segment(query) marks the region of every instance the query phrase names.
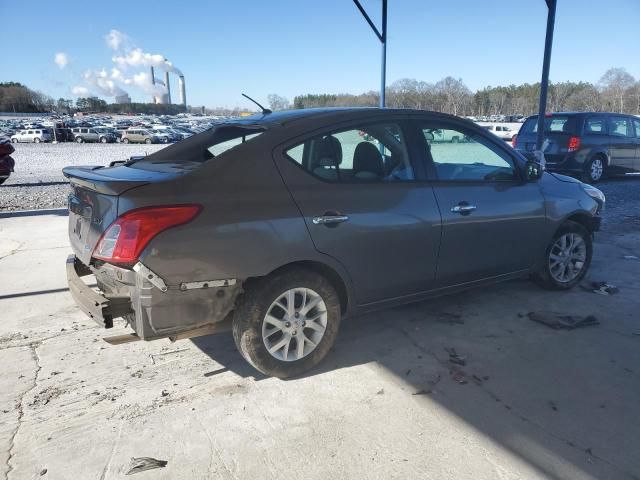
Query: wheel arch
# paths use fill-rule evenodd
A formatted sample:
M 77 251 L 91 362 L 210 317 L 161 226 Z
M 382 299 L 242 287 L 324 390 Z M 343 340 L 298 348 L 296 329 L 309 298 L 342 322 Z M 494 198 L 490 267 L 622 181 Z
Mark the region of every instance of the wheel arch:
M 577 223 L 584 227 L 589 233 L 594 233 L 593 225 L 591 220 L 592 216 L 585 212 L 574 212 L 563 220 L 556 230 L 557 231 L 559 229 L 569 221 Z
M 340 301 L 341 309 L 343 314 L 347 312 L 351 306 L 351 298 L 350 291 L 345 280 L 340 273 L 332 267 L 324 263 L 313 260 L 299 260 L 283 265 L 274 270 L 264 277 L 251 277 L 244 282 L 251 282 L 290 270 L 297 269 L 307 269 L 319 274 L 326 278 L 336 290 Z

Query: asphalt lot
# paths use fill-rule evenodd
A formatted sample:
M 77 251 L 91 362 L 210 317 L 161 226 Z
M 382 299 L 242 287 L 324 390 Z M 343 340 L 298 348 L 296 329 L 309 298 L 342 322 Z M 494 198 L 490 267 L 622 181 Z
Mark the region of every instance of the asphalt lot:
M 123 479 L 133 457 L 151 457 L 169 461 L 166 467 L 137 474 L 138 479 L 286 479 L 423 478 L 446 479 L 639 479 L 638 433 L 640 429 L 640 259 L 640 243 L 640 182 L 616 179 L 602 185 L 609 197 L 604 233 L 598 234 L 590 279 L 618 285 L 620 293 L 608 297 L 578 289 L 563 293 L 546 292 L 523 280 L 351 319 L 344 323 L 336 347 L 321 366 L 300 379 L 286 381 L 261 377 L 236 352 L 230 333 L 171 343 L 167 341 L 110 346 L 100 339 L 107 334 L 77 310 L 66 289 L 64 261 L 68 252 L 65 215 L 34 215 L 0 219 L 0 360 L 6 369 L 0 379 L 0 471 L 8 479 Z M 551 329 L 528 319 L 526 313 L 542 310 L 574 315 L 595 315 L 601 324 L 569 331 Z M 447 348 L 465 357 L 466 365 L 451 364 Z M 108 334 L 126 332 L 120 325 Z

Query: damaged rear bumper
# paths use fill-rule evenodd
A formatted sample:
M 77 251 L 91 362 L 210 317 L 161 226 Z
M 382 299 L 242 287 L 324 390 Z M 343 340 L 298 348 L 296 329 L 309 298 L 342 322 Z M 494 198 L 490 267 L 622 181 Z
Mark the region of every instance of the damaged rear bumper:
M 104 328 L 112 328 L 114 318 L 123 317 L 139 338 L 145 340 L 172 337 L 180 338 L 181 334 L 192 331 L 207 331 L 203 327 L 219 324 L 228 318 L 235 306 L 236 297 L 242 292 L 241 283 L 233 279 L 190 282 L 170 283 L 141 263 L 136 264 L 133 269 L 122 268 L 108 263 L 89 267 L 72 254 L 67 260 L 67 273 L 69 289 L 76 303 L 83 312 Z M 95 275 L 100 292 L 91 288 L 80 278 L 91 274 Z
M 93 272 L 76 258 L 75 255 L 71 255 L 67 258 L 66 265 L 67 279 L 70 292 L 74 300 L 80 309 L 100 326 L 107 328 L 113 328 L 113 318 L 122 317 L 133 312 L 129 296 L 108 295 L 104 295 L 97 292 L 87 285 L 81 278 L 92 274 Z

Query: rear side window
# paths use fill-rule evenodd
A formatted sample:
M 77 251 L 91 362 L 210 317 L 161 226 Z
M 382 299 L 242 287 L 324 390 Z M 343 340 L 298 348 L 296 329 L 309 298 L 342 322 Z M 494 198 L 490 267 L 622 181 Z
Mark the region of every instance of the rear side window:
M 410 181 L 415 179 L 403 133 L 399 125 L 395 123 L 378 123 L 360 126 L 346 130 L 330 132 L 308 139 L 302 143 L 288 149 L 285 154 L 309 173 L 325 181 L 337 183 L 386 182 Z
M 640 120 L 633 120 L 633 122 L 635 129 L 635 134 L 636 138 L 640 138 Z
M 620 137 L 632 137 L 631 130 L 630 119 L 623 117 L 609 117 L 608 126 L 610 135 Z
M 606 125 L 604 117 L 588 117 L 585 122 L 584 130 L 584 134 L 606 134 Z
M 576 135 L 578 134 L 578 120 L 576 116 L 562 115 L 554 115 L 544 118 L 544 133 L 566 133 Z M 537 133 L 537 117 L 531 117 L 526 120 L 522 127 L 521 132 L 524 133 Z
M 232 127 L 222 130 L 230 130 L 228 131 L 221 132 L 217 142 L 207 148 L 211 158 L 216 157 L 232 149 L 237 146 L 261 135 L 264 131 L 263 129 L 257 131 L 234 127 Z

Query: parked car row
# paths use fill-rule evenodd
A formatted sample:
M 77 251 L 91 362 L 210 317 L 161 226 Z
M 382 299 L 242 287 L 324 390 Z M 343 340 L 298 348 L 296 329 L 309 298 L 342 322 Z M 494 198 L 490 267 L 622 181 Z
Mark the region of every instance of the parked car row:
M 183 116 L 156 116 L 128 118 L 115 120 L 107 116 L 96 116 L 92 117 L 72 118 L 68 117 L 33 120 L 28 122 L 17 120 L 0 120 L 0 136 L 9 138 L 14 143 L 68 142 L 87 143 L 111 143 L 123 141 L 127 143 L 173 143 L 210 128 L 222 119 L 201 117 L 196 119 Z M 127 135 L 123 132 L 135 127 L 137 132 Z

